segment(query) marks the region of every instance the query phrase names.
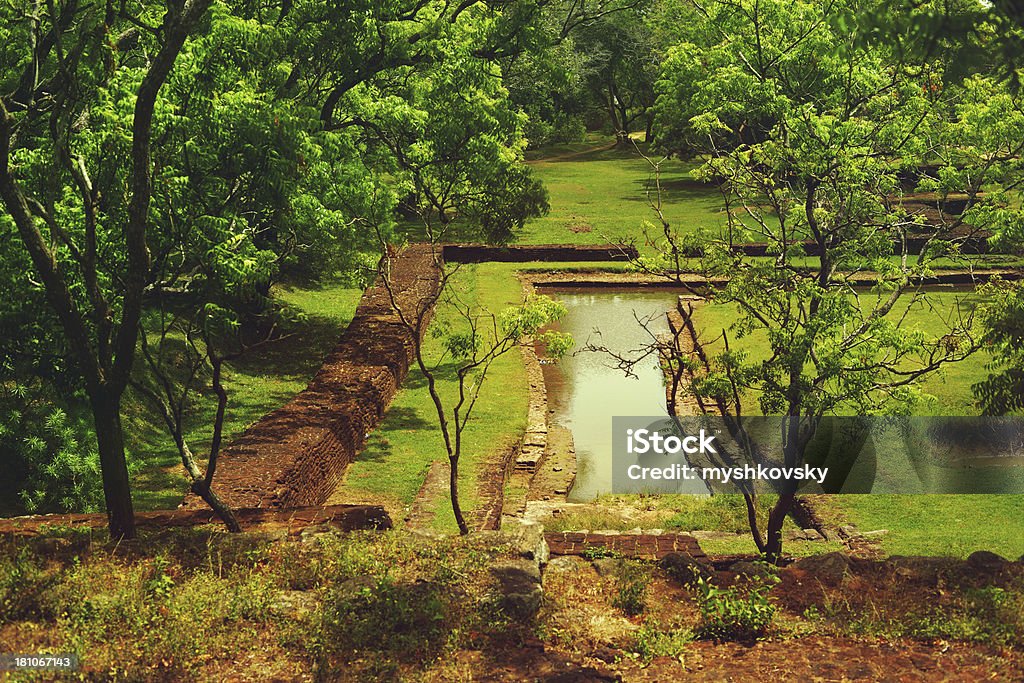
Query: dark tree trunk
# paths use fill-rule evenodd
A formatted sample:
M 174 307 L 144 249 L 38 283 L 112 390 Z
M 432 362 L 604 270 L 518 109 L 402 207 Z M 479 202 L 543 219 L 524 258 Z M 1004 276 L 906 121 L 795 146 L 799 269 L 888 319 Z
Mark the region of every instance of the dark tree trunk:
M 792 507 L 795 499 L 795 493 L 783 493 L 779 497 L 769 516 L 765 534 L 766 536 L 764 553 L 768 562 L 772 564 L 777 564 L 781 558 L 782 546 L 782 527 L 785 519 Z
M 124 445 L 123 432 L 120 416 L 120 397 L 114 398 L 101 391 L 91 401 L 96 430 L 105 498 L 110 534 L 113 539 L 135 538 L 134 513 Z
M 464 518 L 459 501 L 458 488 L 458 457 L 450 457 L 450 496 L 452 505 L 452 509 L 461 535 L 469 535 L 469 529 Z

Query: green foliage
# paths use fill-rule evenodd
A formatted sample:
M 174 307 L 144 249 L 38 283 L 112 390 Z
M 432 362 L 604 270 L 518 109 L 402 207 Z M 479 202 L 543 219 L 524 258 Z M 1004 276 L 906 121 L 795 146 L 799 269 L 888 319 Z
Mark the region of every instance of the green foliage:
M 985 340 L 993 350 L 994 359 L 989 368 L 992 372 L 986 379 L 973 386 L 974 391 L 981 401 L 987 414 L 1006 414 L 1024 410 L 1024 288 L 1018 283 L 997 282 L 989 285 L 982 291 L 991 298 L 983 310 L 983 324 L 985 328 Z
M 16 496 L 21 509 L 30 512 L 44 512 L 99 511 L 104 503 L 98 455 L 88 419 L 80 414 L 72 416 L 66 409 L 56 406 L 37 381 L 34 386 L 8 384 L 0 397 L 0 461 L 8 473 L 7 485 L 13 487 L 7 494 Z M 73 400 L 72 409 L 81 411 Z
M 657 657 L 668 657 L 682 660 L 685 651 L 694 638 L 693 630 L 685 626 L 671 627 L 664 627 L 655 621 L 645 621 L 635 633 L 631 651 L 637 653 L 645 662 Z
M 22 547 L 15 554 L 0 556 L 0 623 L 34 619 L 44 619 L 52 617 L 49 606 L 47 593 L 54 583 L 53 578 L 45 571 L 42 561 L 27 547 Z
M 416 583 L 399 583 L 387 575 L 356 588 L 342 583 L 326 596 L 320 624 L 319 641 L 326 654 L 347 650 L 356 652 L 369 651 L 387 653 L 407 661 L 427 661 L 436 657 L 444 644 L 447 631 L 445 609 L 440 586 L 428 582 Z
M 771 623 L 777 609 L 769 596 L 772 585 L 779 580 L 773 577 L 769 580 L 752 577 L 746 585 L 737 585 L 727 588 L 720 588 L 703 579 L 698 579 L 696 583 L 698 604 L 701 616 L 701 622 L 697 630 L 698 637 L 720 641 L 734 641 L 749 642 L 761 638 Z
M 613 601 L 613 606 L 621 610 L 628 616 L 636 616 L 644 612 L 646 608 L 647 595 L 651 578 L 650 568 L 644 564 L 636 561 L 622 560 L 616 573 L 616 583 L 617 593 Z
M 587 544 L 579 554 L 585 559 L 592 561 L 597 559 L 612 558 L 618 558 L 622 556 L 612 549 L 602 545 L 591 545 Z

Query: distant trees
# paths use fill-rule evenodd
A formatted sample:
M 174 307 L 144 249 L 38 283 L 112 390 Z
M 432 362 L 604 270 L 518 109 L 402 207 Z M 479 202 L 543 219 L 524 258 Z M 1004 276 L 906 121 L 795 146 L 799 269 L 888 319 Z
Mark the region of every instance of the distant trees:
M 657 4 L 649 0 L 610 0 L 594 3 L 557 1 L 546 4 L 542 14 L 540 39 L 534 48 L 508 59 L 504 71 L 512 102 L 529 116 L 529 141 L 534 146 L 582 137 L 588 127 L 600 122 L 624 145 L 630 131 L 638 128 L 650 134 L 653 121 L 654 85 L 658 72 L 658 33 L 652 26 Z

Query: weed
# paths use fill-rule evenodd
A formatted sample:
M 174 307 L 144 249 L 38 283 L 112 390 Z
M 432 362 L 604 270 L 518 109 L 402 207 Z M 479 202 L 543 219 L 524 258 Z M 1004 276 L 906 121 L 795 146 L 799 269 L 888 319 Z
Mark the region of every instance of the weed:
M 615 551 L 602 545 L 587 545 L 581 552 L 582 557 L 590 561 L 606 558 L 617 558 L 622 556 Z
M 635 616 L 643 613 L 646 607 L 646 598 L 651 575 L 648 567 L 637 562 L 623 561 L 616 575 L 617 593 L 612 605 L 621 610 L 628 616 Z
M 47 594 L 54 580 L 42 567 L 36 556 L 31 553 L 29 548 L 22 547 L 15 557 L 0 559 L 0 622 L 34 618 L 49 618 L 49 611 L 46 607 Z
M 748 642 L 761 638 L 771 623 L 777 608 L 768 595 L 777 579 L 773 577 L 769 579 L 751 578 L 745 586 L 734 586 L 727 588 L 718 588 L 702 578 L 696 582 L 701 619 L 697 632 L 701 638 L 723 641 L 729 640 Z
M 681 660 L 686 647 L 694 640 L 693 630 L 684 626 L 664 628 L 656 622 L 646 620 L 634 634 L 634 640 L 631 650 L 637 654 L 646 662 L 656 657 L 669 657 Z

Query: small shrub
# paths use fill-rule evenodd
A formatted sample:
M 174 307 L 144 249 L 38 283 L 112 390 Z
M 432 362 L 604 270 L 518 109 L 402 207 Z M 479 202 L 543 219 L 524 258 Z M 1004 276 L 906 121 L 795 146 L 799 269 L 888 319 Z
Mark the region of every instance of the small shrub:
M 628 616 L 635 616 L 643 613 L 646 607 L 646 597 L 650 579 L 650 571 L 646 566 L 635 562 L 623 562 L 616 577 L 618 591 L 612 605 L 620 609 Z
M 21 548 L 14 557 L 0 560 L 0 622 L 49 617 L 49 611 L 46 606 L 48 591 L 55 580 L 40 565 L 28 548 Z
M 435 584 L 427 582 L 399 583 L 387 575 L 364 587 L 353 589 L 344 585 L 334 588 L 325 601 L 321 618 L 319 646 L 324 653 L 366 650 L 386 652 L 403 661 L 421 661 L 431 659 L 438 654 L 445 640 L 445 606 L 440 588 Z
M 634 636 L 635 640 L 631 649 L 644 660 L 648 661 L 656 657 L 668 657 L 680 659 L 688 644 L 694 640 L 694 634 L 691 629 L 684 627 L 662 628 L 659 623 L 647 621 L 636 632 Z
M 616 558 L 620 557 L 620 554 L 613 550 L 602 545 L 587 545 L 581 552 L 581 556 L 585 559 L 592 561 L 597 559 L 612 558 Z
M 698 600 L 701 616 L 701 623 L 697 632 L 701 638 L 723 641 L 730 640 L 745 642 L 752 641 L 762 637 L 773 619 L 776 609 L 769 596 L 772 584 L 778 580 L 753 578 L 745 587 L 735 586 L 728 588 L 719 588 L 702 579 L 697 581 Z

